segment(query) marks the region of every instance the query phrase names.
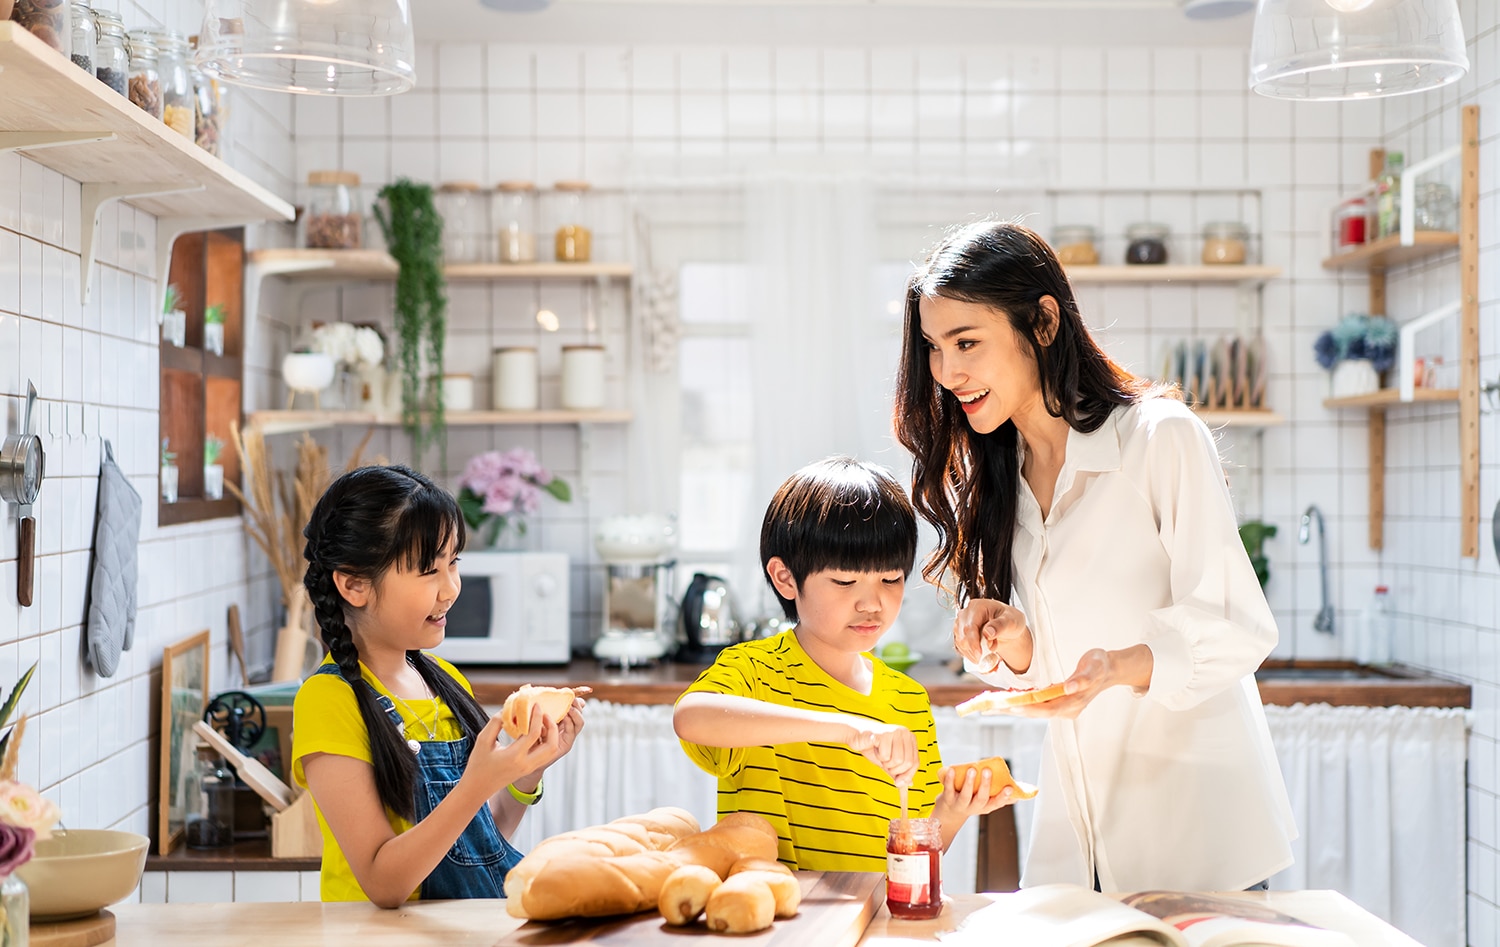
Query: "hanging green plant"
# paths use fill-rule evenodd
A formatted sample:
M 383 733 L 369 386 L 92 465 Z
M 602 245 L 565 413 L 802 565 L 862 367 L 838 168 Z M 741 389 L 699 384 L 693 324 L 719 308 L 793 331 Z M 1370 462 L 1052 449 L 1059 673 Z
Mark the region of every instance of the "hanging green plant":
M 441 444 L 446 467 L 446 432 L 442 386 L 446 324 L 446 301 L 442 246 L 443 222 L 434 205 L 432 186 L 401 178 L 378 192 L 385 206 L 377 204 L 374 212 L 383 230 L 388 250 L 400 267 L 396 285 L 395 318 L 402 383 L 402 424 L 413 439 L 414 466 L 419 467 L 428 447 Z

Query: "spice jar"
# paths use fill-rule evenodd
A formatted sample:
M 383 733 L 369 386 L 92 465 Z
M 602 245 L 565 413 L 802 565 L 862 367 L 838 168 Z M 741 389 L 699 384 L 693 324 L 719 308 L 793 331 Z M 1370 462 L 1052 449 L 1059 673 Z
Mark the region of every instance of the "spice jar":
M 1203 231 L 1203 246 L 1201 256 L 1202 263 L 1208 265 L 1231 264 L 1245 264 L 1247 257 L 1248 230 L 1242 223 L 1230 221 L 1228 222 L 1212 222 L 1205 225 Z
M 206 74 L 199 69 L 195 61 L 189 61 L 189 76 L 193 87 L 194 109 L 194 143 L 210 154 L 220 157 L 224 117 L 223 88 L 216 78 Z M 189 41 L 191 47 L 196 51 L 198 38 L 195 34 Z
M 590 186 L 587 182 L 575 181 L 559 181 L 553 186 L 559 195 L 558 219 L 560 223 L 555 236 L 555 259 L 560 262 L 589 262 L 591 253 L 591 231 L 585 224 L 586 219 L 585 196 Z
M 484 263 L 488 244 L 488 209 L 485 202 L 487 195 L 476 182 L 449 182 L 441 185 L 434 196 L 435 207 L 443 221 L 443 243 L 446 263 Z
M 361 246 L 362 228 L 362 214 L 355 197 L 361 179 L 354 172 L 322 170 L 310 172 L 308 176 L 309 194 L 304 237 L 304 245 L 309 248 L 356 249 Z
M 1342 202 L 1335 212 L 1333 229 L 1334 237 L 1333 253 L 1337 254 L 1363 245 L 1367 242 L 1369 231 L 1369 217 L 1370 207 L 1367 198 L 1361 196 Z
M 96 77 L 122 96 L 127 95 L 127 81 L 129 65 L 124 24 L 119 15 L 110 11 L 101 10 L 94 13 L 97 34 L 93 57 Z
M 132 102 L 157 119 L 162 119 L 162 88 L 158 57 L 159 51 L 154 36 L 150 31 L 134 30 L 127 33 L 127 47 L 129 56 L 128 79 L 128 96 Z
M 1100 261 L 1096 245 L 1097 234 L 1094 227 L 1087 225 L 1069 225 L 1055 227 L 1052 237 L 1052 245 L 1059 262 L 1065 266 L 1072 265 L 1096 265 Z
M 1128 242 L 1125 258 L 1126 264 L 1166 264 L 1168 256 L 1166 241 L 1171 230 L 1164 224 L 1150 223 L 1138 223 L 1127 226 L 1126 235 Z
M 498 241 L 498 260 L 503 263 L 530 263 L 536 261 L 535 216 L 535 188 L 530 181 L 505 181 L 497 185 L 497 195 L 494 208 Z
M 44 42 L 67 57 L 72 55 L 70 14 L 71 10 L 67 0 L 16 0 L 10 18 Z
M 1414 227 L 1418 230 L 1451 231 L 1455 229 L 1456 206 L 1451 188 L 1442 182 L 1428 181 L 1417 185 L 1414 197 Z
M 887 842 L 887 906 L 893 918 L 914 920 L 935 918 L 941 911 L 941 869 L 942 845 L 939 820 L 932 818 L 892 819 Z
M 191 81 L 188 70 L 190 51 L 186 37 L 179 33 L 168 31 L 161 31 L 156 36 L 163 108 L 162 115 L 164 123 L 190 141 L 195 138 L 195 106 Z
M 88 3 L 75 0 L 70 5 L 71 29 L 71 55 L 72 61 L 90 75 L 94 74 L 94 52 L 97 36 L 96 23 Z

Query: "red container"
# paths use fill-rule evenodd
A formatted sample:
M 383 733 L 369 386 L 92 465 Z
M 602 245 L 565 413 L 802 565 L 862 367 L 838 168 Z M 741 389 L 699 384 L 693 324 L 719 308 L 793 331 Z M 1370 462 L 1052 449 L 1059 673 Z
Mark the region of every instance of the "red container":
M 933 918 L 942 912 L 941 869 L 942 847 L 939 821 L 931 818 L 896 820 L 890 823 L 887 845 L 887 906 L 892 918 L 916 920 Z

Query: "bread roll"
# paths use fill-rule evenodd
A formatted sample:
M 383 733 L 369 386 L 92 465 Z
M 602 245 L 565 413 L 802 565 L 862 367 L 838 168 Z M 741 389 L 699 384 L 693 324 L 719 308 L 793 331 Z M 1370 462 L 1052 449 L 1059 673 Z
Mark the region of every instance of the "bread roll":
M 1039 792 L 1035 786 L 1018 782 L 1012 776 L 1004 759 L 998 756 L 970 763 L 962 763 L 952 766 L 954 786 L 961 789 L 970 772 L 974 772 L 976 791 L 983 772 L 987 771 L 991 773 L 990 796 L 991 800 L 1009 785 L 1013 790 L 1014 799 L 1030 799 Z
M 507 697 L 502 708 L 502 726 L 505 733 L 513 739 L 517 738 L 528 731 L 533 707 L 538 708 L 556 724 L 571 710 L 575 698 L 591 693 L 592 689 L 586 686 L 575 688 L 537 687 L 526 683 Z
M 772 893 L 775 906 L 774 913 L 777 918 L 789 918 L 795 916 L 800 908 L 801 888 L 799 881 L 793 874 L 778 863 L 780 871 L 752 870 L 733 873 L 732 878 L 748 876 L 766 885 Z
M 775 896 L 766 879 L 776 877 L 775 873 L 750 871 L 731 876 L 710 895 L 706 908 L 706 920 L 708 928 L 718 932 L 740 934 L 756 932 L 772 926 L 776 911 Z
M 1065 695 L 1065 684 L 1059 683 L 1047 687 L 1034 689 L 1003 689 L 986 691 L 957 705 L 955 709 L 959 716 L 1001 710 L 1055 699 Z
M 666 923 L 679 926 L 693 923 L 704 910 L 711 894 L 722 882 L 721 876 L 710 868 L 700 865 L 684 865 L 674 870 L 663 883 L 658 902 L 658 908 Z

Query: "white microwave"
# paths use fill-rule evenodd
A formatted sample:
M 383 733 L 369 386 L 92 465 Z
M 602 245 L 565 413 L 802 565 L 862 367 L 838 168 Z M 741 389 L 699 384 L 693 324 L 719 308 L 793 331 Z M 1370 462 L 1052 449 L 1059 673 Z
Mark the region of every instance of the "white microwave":
M 565 664 L 570 660 L 569 565 L 566 553 L 482 550 L 461 552 L 459 566 L 462 589 L 448 613 L 445 637 L 434 653 L 455 664 Z

